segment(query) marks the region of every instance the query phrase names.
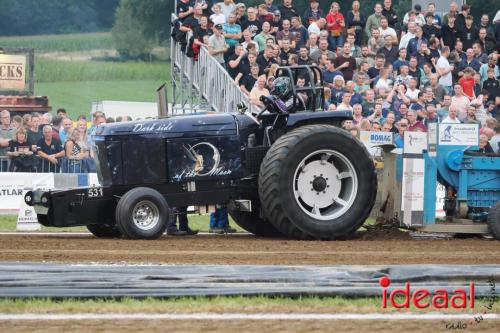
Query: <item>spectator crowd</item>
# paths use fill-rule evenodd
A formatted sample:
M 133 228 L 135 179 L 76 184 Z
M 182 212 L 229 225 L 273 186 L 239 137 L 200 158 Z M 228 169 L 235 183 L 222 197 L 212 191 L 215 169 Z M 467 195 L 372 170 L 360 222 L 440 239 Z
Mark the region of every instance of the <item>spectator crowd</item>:
M 103 112 L 95 112 L 92 116 L 90 127 L 86 116 L 79 116 L 76 120 L 72 120 L 67 114 L 65 109 L 59 109 L 54 117 L 51 113 L 37 114 L 39 113 L 12 116 L 8 110 L 0 110 L 0 172 L 50 172 L 79 173 L 96 172 L 96 166 L 93 158 L 92 141 L 92 136 L 97 126 L 104 123 L 115 122 L 113 118 L 106 118 Z M 126 117 L 119 117 L 116 121 L 129 121 L 133 119 Z
M 389 0 L 376 4 L 369 16 L 362 15 L 360 1 L 352 1 L 352 8 L 341 8 L 338 2 L 331 2 L 328 11 L 323 11 L 318 0 L 308 0 L 309 8 L 300 14 L 292 0 L 282 0 L 278 5 L 272 0 L 263 0 L 258 6 L 248 7 L 245 1 L 227 0 L 221 1 L 177 0 L 177 21 L 173 22 L 173 37 L 177 42 L 184 43 L 187 55 L 197 60 L 200 48 L 204 47 L 227 71 L 235 83 L 254 105 L 263 107 L 258 97 L 271 93 L 278 66 L 316 65 L 321 69 L 325 88 L 324 111 L 352 111 L 354 119 L 344 122 L 343 127 L 355 135 L 362 131 L 385 131 L 394 133 L 396 146 L 402 146 L 404 131 L 427 131 L 428 123 L 476 123 L 480 125 L 481 151 L 498 152 L 499 143 L 500 92 L 498 54 L 500 47 L 500 8 L 489 8 L 488 12 L 497 11 L 493 20 L 487 12 L 479 17 L 471 16 L 469 6 L 451 2 L 448 12 L 441 16 L 437 14 L 435 4 L 431 3 L 424 9 L 418 4 L 400 18 Z M 308 85 L 307 77 L 295 77 L 295 84 Z

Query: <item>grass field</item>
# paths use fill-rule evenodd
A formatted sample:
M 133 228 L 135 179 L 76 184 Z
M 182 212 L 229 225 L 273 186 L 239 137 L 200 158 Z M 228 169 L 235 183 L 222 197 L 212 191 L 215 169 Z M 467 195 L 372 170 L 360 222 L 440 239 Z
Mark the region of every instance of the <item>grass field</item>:
M 208 232 L 209 226 L 209 215 L 188 214 L 189 224 L 190 228 L 193 229 L 199 230 L 202 232 Z M 0 232 L 11 232 L 16 231 L 17 215 L 0 215 Z M 45 227 L 42 226 L 42 232 L 86 232 L 88 231 L 86 227 L 58 228 Z M 230 223 L 231 227 L 235 228 L 239 232 L 244 232 L 244 230 L 234 223 L 234 222 L 230 217 Z
M 102 299 L 85 300 L 69 299 L 61 300 L 39 299 L 20 299 L 16 300 L 8 299 L 0 300 L 0 313 L 190 313 L 194 312 L 227 313 L 235 312 L 256 313 L 291 313 L 295 312 L 306 313 L 335 313 L 344 312 L 349 313 L 402 312 L 393 308 L 382 309 L 380 297 L 370 297 L 348 298 L 338 296 L 334 297 L 304 297 L 294 298 L 261 296 L 249 297 L 235 296 L 219 296 L 214 298 L 202 297 L 188 297 L 164 299 L 153 298 L 139 299 L 106 300 Z M 481 309 L 491 301 L 483 298 L 476 298 L 475 303 L 476 309 Z M 457 313 L 475 313 L 469 310 L 456 310 L 451 308 L 443 312 Z M 433 309 L 418 309 L 412 305 L 408 311 L 415 312 L 429 312 Z M 498 301 L 488 313 L 500 313 L 500 305 Z
M 36 53 L 57 52 L 69 52 L 98 49 L 105 49 L 114 48 L 113 40 L 110 32 L 104 32 L 102 33 L 93 33 L 71 34 L 52 35 L 26 36 L 0 37 L 0 46 L 6 48 L 34 48 Z
M 112 36 L 109 32 L 97 33 L 31 36 L 15 37 L 0 37 L 0 47 L 6 47 L 34 48 L 37 55 L 46 54 L 35 58 L 35 95 L 49 96 L 49 101 L 54 111 L 60 108 L 65 108 L 73 119 L 81 114 L 89 115 L 91 108 L 91 102 L 99 100 L 112 100 L 142 102 L 156 102 L 156 90 L 162 83 L 170 81 L 170 62 L 148 62 L 136 61 L 118 62 L 89 60 L 74 60 L 70 55 L 79 54 L 86 54 L 90 51 L 109 50 L 114 48 Z M 154 51 L 160 54 L 167 52 L 164 48 L 159 48 Z
M 116 100 L 146 102 L 156 102 L 156 89 L 162 84 L 169 80 L 123 80 L 121 81 L 99 81 L 65 82 L 46 82 L 35 84 L 35 90 L 37 95 L 42 95 L 49 96 L 50 103 L 54 111 L 61 107 L 66 109 L 73 119 L 81 114 L 88 115 L 91 109 L 91 102 L 98 100 Z
M 170 77 L 170 66 L 165 62 L 157 62 L 149 63 L 136 61 L 120 62 L 88 61 L 72 61 L 56 60 L 41 58 L 37 58 L 35 70 L 37 84 L 45 82 L 79 81 L 102 81 L 145 80 L 168 80 Z

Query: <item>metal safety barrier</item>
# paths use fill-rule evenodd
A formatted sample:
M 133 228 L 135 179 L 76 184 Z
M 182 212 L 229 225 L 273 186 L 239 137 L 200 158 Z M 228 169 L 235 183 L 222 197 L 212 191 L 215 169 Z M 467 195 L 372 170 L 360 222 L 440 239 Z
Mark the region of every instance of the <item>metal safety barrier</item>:
M 58 163 L 54 164 L 51 162 L 36 155 L 30 157 L 30 163 L 24 163 L 21 168 L 15 163 L 16 157 L 12 157 L 4 156 L 0 157 L 0 172 L 22 172 L 45 173 L 88 173 L 90 158 L 81 160 L 71 159 L 64 157 L 57 159 Z
M 174 114 L 181 113 L 203 111 L 228 112 L 233 112 L 237 110 L 237 104 L 242 102 L 246 104 L 250 112 L 257 113 L 261 111 L 258 108 L 250 103 L 248 98 L 240 89 L 224 67 L 220 65 L 214 57 L 210 55 L 206 47 L 201 47 L 197 61 L 195 61 L 184 53 L 181 48 L 181 43 L 176 42 L 172 37 L 171 42 L 172 87 L 174 93 L 172 107 Z M 176 15 L 172 13 L 172 23 L 177 19 Z M 190 34 L 186 39 L 189 40 Z

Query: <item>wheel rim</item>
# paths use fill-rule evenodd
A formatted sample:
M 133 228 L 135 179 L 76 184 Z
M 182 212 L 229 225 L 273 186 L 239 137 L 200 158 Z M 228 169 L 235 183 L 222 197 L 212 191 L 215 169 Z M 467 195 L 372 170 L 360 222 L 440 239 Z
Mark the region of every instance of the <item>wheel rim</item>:
M 132 215 L 132 220 L 136 227 L 142 230 L 150 230 L 154 228 L 159 222 L 160 215 L 158 207 L 150 201 L 142 201 L 137 203 L 134 207 Z
M 298 165 L 294 173 L 293 184 L 294 195 L 295 199 L 302 211 L 311 217 L 318 220 L 325 221 L 335 219 L 343 215 L 353 204 L 357 194 L 358 186 L 358 181 L 356 171 L 349 159 L 339 152 L 332 150 L 318 150 L 305 157 Z

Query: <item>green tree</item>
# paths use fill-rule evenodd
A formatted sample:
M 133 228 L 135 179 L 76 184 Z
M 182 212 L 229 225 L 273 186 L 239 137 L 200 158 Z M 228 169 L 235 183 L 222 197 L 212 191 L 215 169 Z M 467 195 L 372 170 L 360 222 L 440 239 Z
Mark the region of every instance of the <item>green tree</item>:
M 112 30 L 112 34 L 116 48 L 122 57 L 129 59 L 143 58 L 151 52 L 153 45 L 151 39 L 145 37 L 144 24 L 134 16 L 131 4 L 131 0 L 122 0 L 116 12 L 115 24 Z
M 0 35 L 6 36 L 13 35 L 34 35 L 52 33 L 85 32 L 109 30 L 112 26 L 114 19 L 114 12 L 120 0 L 60 0 L 56 1 L 50 0 L 0 0 Z

